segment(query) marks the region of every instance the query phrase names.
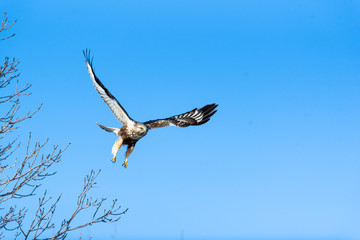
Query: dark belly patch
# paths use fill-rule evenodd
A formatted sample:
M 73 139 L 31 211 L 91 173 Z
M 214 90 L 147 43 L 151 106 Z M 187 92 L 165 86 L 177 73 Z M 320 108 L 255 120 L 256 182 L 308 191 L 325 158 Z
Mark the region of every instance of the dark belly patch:
M 130 145 L 131 145 L 135 144 L 138 140 L 133 139 L 129 138 L 123 140 L 123 144 Z

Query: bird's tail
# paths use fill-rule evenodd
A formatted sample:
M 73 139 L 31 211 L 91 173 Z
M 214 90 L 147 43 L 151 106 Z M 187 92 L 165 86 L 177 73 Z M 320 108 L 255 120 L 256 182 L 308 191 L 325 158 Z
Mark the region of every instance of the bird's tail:
M 112 132 L 116 134 L 118 129 L 117 128 L 107 127 L 102 125 L 98 123 L 97 124 L 98 126 L 104 130 L 108 132 Z

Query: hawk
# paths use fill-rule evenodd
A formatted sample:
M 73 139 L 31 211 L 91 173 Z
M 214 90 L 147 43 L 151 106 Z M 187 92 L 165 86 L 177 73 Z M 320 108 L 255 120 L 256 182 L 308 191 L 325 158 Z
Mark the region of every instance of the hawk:
M 149 130 L 169 126 L 184 127 L 201 125 L 209 121 L 211 116 L 215 115 L 217 104 L 210 104 L 198 109 L 197 108 L 182 114 L 173 116 L 168 118 L 153 120 L 141 123 L 132 119 L 118 101 L 101 82 L 96 75 L 93 68 L 93 58 L 90 57 L 90 53 L 87 49 L 83 51 L 88 71 L 95 88 L 115 116 L 124 126 L 120 128 L 107 127 L 97 123 L 99 127 L 106 131 L 114 133 L 119 136 L 112 148 L 113 157 L 111 161 L 116 162 L 116 156 L 119 150 L 122 145 L 127 145 L 127 148 L 125 156 L 125 160 L 122 165 L 126 168 L 129 155 L 131 154 L 134 149 L 135 145 L 140 139 L 146 135 Z

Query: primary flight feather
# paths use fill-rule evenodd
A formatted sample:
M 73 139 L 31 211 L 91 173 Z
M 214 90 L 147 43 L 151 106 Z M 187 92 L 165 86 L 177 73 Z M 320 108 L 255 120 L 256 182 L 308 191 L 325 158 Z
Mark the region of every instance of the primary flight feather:
M 183 127 L 201 125 L 209 121 L 211 116 L 215 115 L 217 104 L 210 104 L 198 109 L 196 108 L 188 112 L 167 118 L 148 121 L 143 123 L 133 120 L 117 100 L 105 87 L 96 75 L 93 69 L 93 62 L 90 53 L 87 49 L 83 51 L 88 71 L 95 88 L 115 116 L 123 125 L 123 127 L 119 128 L 106 127 L 98 123 L 99 127 L 106 131 L 114 133 L 119 136 L 112 148 L 112 152 L 113 156 L 112 161 L 115 162 L 117 153 L 122 145 L 128 145 L 123 166 L 127 168 L 128 157 L 134 149 L 136 142 L 146 135 L 149 130 L 169 126 Z

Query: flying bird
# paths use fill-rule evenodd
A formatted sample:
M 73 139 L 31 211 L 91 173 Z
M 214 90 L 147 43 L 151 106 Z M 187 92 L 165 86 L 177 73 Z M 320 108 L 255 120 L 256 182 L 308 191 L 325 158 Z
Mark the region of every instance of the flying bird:
M 116 156 L 119 150 L 122 145 L 127 145 L 127 148 L 125 156 L 125 160 L 122 165 L 127 168 L 128 158 L 134 149 L 135 145 L 140 139 L 146 135 L 149 130 L 169 126 L 184 127 L 201 125 L 209 121 L 211 116 L 215 115 L 217 104 L 210 104 L 198 109 L 196 108 L 185 113 L 166 118 L 148 121 L 146 122 L 138 122 L 132 119 L 118 101 L 101 82 L 96 75 L 93 68 L 93 58 L 90 57 L 90 53 L 87 49 L 83 51 L 88 71 L 95 88 L 115 116 L 124 126 L 120 128 L 107 127 L 97 123 L 99 127 L 106 131 L 114 133 L 119 136 L 112 148 L 113 157 L 111 161 L 116 162 Z

